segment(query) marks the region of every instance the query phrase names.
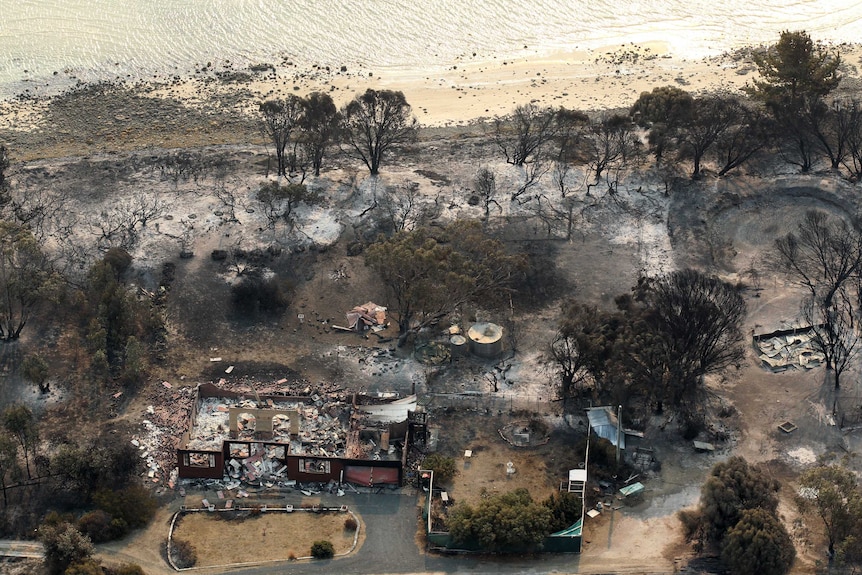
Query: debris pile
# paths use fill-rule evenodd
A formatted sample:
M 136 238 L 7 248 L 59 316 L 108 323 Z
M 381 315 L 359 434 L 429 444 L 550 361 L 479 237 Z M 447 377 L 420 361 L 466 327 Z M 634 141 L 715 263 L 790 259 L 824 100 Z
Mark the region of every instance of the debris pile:
M 339 402 L 327 403 L 318 400 L 322 405 L 320 410 L 316 407 L 304 407 L 300 411 L 302 417 L 300 427 L 299 442 L 291 442 L 291 453 L 329 457 L 341 457 L 345 454 L 347 439 L 347 430 L 341 421 L 339 414 L 345 412 L 345 405 Z
M 386 307 L 380 306 L 372 302 L 368 302 L 364 304 L 356 306 L 346 313 L 347 324 L 350 330 L 362 332 L 371 329 L 378 331 L 386 328 Z
M 230 458 L 227 463 L 227 469 L 230 480 L 226 486 L 228 490 L 238 487 L 242 481 L 251 482 L 262 480 L 265 485 L 272 487 L 271 480 L 281 479 L 285 478 L 287 467 L 277 459 L 278 455 L 263 449 L 250 456 Z
M 825 360 L 824 355 L 815 349 L 812 343 L 812 328 L 803 328 L 786 332 L 776 332 L 759 336 L 755 335 L 754 340 L 763 366 L 776 373 L 790 369 L 813 369 L 819 367 Z
M 313 403 L 266 401 L 266 409 L 299 413 L 299 435 L 291 435 L 291 417 L 283 412 L 272 416 L 272 436 L 266 440 L 290 445 L 290 453 L 330 457 L 340 457 L 344 455 L 348 433 L 341 421 L 346 408 L 346 403 L 336 398 L 332 401 L 315 393 L 311 398 Z M 231 408 L 249 409 L 249 412 L 240 413 L 237 418 L 237 435 L 235 439 L 249 441 L 258 440 L 256 416 L 253 412 L 257 407 L 256 402 L 246 399 L 235 401 L 229 398 L 202 398 L 197 417 L 185 448 L 196 450 L 219 450 L 229 434 L 229 413 Z M 247 454 L 234 454 L 232 445 L 231 457 L 251 457 Z M 246 445 L 236 443 L 236 450 Z
M 131 444 L 139 449 L 142 458 L 146 461 L 147 469 L 145 473 L 146 478 L 154 483 L 165 482 L 171 486 L 176 482 L 177 472 L 175 467 L 177 446 L 179 441 L 178 430 L 186 429 L 194 398 L 194 388 L 188 387 L 176 388 L 160 385 L 155 387 L 154 396 L 150 398 L 154 402 L 146 408 L 141 432 L 133 436 Z

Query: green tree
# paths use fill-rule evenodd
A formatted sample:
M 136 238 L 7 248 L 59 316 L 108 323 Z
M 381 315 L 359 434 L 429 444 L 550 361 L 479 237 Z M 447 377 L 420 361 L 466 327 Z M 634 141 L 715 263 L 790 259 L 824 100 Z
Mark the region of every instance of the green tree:
M 71 564 L 63 571 L 63 575 L 105 575 L 105 571 L 98 560 L 93 558 L 88 558 L 80 562 L 76 562 Z
M 131 563 L 126 563 L 116 567 L 106 568 L 106 575 L 146 575 L 143 569 L 139 565 Z
M 582 518 L 583 503 L 581 496 L 576 494 L 561 491 L 551 494 L 542 504 L 549 509 L 552 516 L 548 528 L 549 532 L 552 533 L 566 529 Z
M 691 158 L 693 165 L 691 175 L 691 179 L 697 179 L 701 176 L 702 162 L 705 156 L 728 130 L 739 120 L 738 111 L 733 99 L 724 95 L 711 95 L 694 99 L 691 108 L 690 117 L 678 127 L 678 139 L 681 156 Z
M 487 306 L 511 291 L 512 281 L 525 264 L 523 257 L 507 254 L 503 244 L 485 234 L 479 222 L 457 221 L 439 231 L 426 228 L 398 232 L 390 238 L 382 238 L 368 247 L 365 253 L 366 262 L 375 272 L 388 291 L 389 308 L 398 314 L 399 327 L 402 335 L 418 330 L 444 317 L 464 304 L 481 301 Z
M 753 105 L 741 99 L 733 98 L 727 98 L 728 105 L 732 108 L 736 121 L 727 129 L 720 134 L 713 147 L 710 155 L 718 167 L 717 175 L 721 177 L 756 157 L 769 143 L 771 129 L 770 120 L 761 108 Z
M 0 488 L 3 492 L 4 507 L 8 506 L 7 491 L 8 484 L 7 481 L 7 476 L 18 467 L 17 458 L 17 445 L 12 437 L 7 433 L 0 433 Z
M 742 510 L 739 521 L 727 532 L 722 544 L 722 558 L 734 575 L 783 575 L 788 572 L 795 558 L 795 548 L 783 524 L 775 517 L 774 513 L 760 508 Z
M 43 524 L 38 528 L 37 535 L 44 547 L 45 559 L 51 573 L 56 574 L 62 574 L 71 564 L 84 563 L 93 556 L 94 550 L 92 542 L 72 525 L 64 522 L 54 524 Z
M 840 466 L 832 465 L 812 468 L 803 473 L 799 480 L 800 486 L 796 500 L 797 506 L 802 513 L 815 513 L 823 522 L 828 542 L 828 549 L 830 558 L 835 556 L 836 546 L 841 546 L 851 535 L 858 535 L 862 526 L 862 518 L 854 513 L 862 507 L 862 494 L 859 490 L 855 473 Z
M 93 441 L 75 445 L 64 444 L 58 445 L 51 459 L 51 472 L 60 482 L 60 488 L 78 492 L 83 500 L 88 500 L 94 491 L 105 488 L 122 489 L 140 470 L 141 461 L 137 451 L 129 442 L 117 442 L 113 437 L 103 436 Z
M 829 140 L 825 136 L 827 131 L 824 125 L 828 120 L 829 110 L 824 98 L 837 87 L 841 79 L 839 68 L 841 61 L 839 55 L 816 43 L 803 31 L 792 32 L 784 30 L 776 44 L 768 48 L 765 53 L 754 55 L 761 77 L 747 90 L 753 97 L 765 103 L 777 121 L 779 148 L 786 160 L 800 167 L 803 172 L 807 172 L 813 167 L 818 146 L 828 152 L 833 167 L 837 167 L 841 160 L 841 155 L 831 148 Z
M 550 359 L 559 372 L 563 397 L 572 397 L 578 383 L 589 378 L 599 392 L 610 392 L 614 403 L 625 404 L 634 394 L 642 394 L 656 402 L 660 412 L 666 402 L 683 411 L 683 415 L 688 416 L 695 412 L 703 390 L 703 377 L 738 362 L 743 356 L 741 323 L 745 316 L 745 303 L 733 285 L 687 268 L 658 278 L 642 278 L 632 292 L 615 298 L 619 311 L 607 312 L 573 301 L 564 304 L 558 330 L 551 344 Z
M 53 271 L 49 260 L 30 231 L 19 225 L 0 220 L 0 340 L 7 341 L 17 340 L 38 304 L 49 299 L 59 286 L 58 276 Z
M 642 281 L 636 290 L 636 297 L 642 299 L 647 310 L 644 320 L 655 336 L 645 349 L 658 351 L 666 359 L 660 379 L 663 389 L 658 390 L 658 397 L 679 406 L 685 401 L 692 399 L 702 384 L 702 376 L 717 372 L 741 360 L 744 356 L 741 326 L 746 313 L 746 304 L 736 288 L 727 282 L 692 269 L 686 269 L 670 273 L 657 279 Z
M 447 526 L 456 544 L 477 540 L 485 551 L 505 551 L 539 549 L 544 539 L 549 533 L 552 517 L 550 509 L 544 505 L 534 502 L 528 491 L 522 487 L 512 492 L 488 497 L 484 499 L 475 507 L 462 503 L 456 506 L 447 519 Z
M 144 487 L 140 485 L 131 485 L 120 490 L 116 490 L 106 487 L 94 493 L 93 500 L 97 507 L 110 515 L 113 520 L 120 519 L 130 529 L 135 529 L 146 526 L 155 514 L 157 507 L 157 502 L 151 493 Z
M 38 354 L 33 354 L 25 357 L 22 363 L 21 368 L 24 378 L 37 386 L 42 394 L 48 393 L 50 384 L 46 383 L 48 376 L 48 365 L 44 358 Z
M 314 92 L 302 101 L 302 116 L 300 120 L 300 144 L 305 150 L 305 155 L 310 159 L 314 175 L 319 177 L 326 151 L 338 135 L 338 130 L 341 119 L 338 111 L 330 95 L 322 92 Z
M 97 544 L 113 540 L 126 534 L 128 528 L 124 524 L 122 530 L 116 530 L 112 524 L 112 519 L 111 515 L 101 509 L 97 509 L 86 513 L 79 518 L 76 523 L 77 529 Z
M 709 476 L 701 489 L 700 506 L 706 536 L 709 541 L 717 542 L 722 540 L 730 528 L 737 524 L 746 510 L 759 509 L 772 516 L 776 513 L 778 502 L 776 494 L 780 485 L 757 468 L 749 465 L 745 459 L 735 456 L 726 461 L 717 463 L 712 469 Z
M 277 175 L 287 176 L 287 160 L 286 149 L 294 132 L 297 130 L 302 112 L 302 101 L 298 96 L 291 94 L 285 99 L 269 100 L 262 102 L 259 108 L 262 119 L 262 130 L 264 134 L 273 143 L 277 160 Z
M 38 433 L 35 419 L 30 408 L 25 405 L 20 404 L 7 407 L 3 414 L 3 426 L 5 430 L 15 437 L 21 447 L 25 460 L 27 475 L 28 479 L 32 478 L 29 462 L 31 457 L 36 448 L 38 441 Z
M 595 307 L 572 300 L 563 305 L 562 314 L 557 331 L 550 347 L 550 359 L 558 370 L 561 386 L 561 394 L 564 399 L 574 396 L 578 385 L 589 375 L 598 381 L 602 380 L 607 363 L 613 351 L 615 326 L 616 319 L 607 314 L 603 314 Z
M 372 176 L 379 174 L 379 169 L 383 159 L 394 145 L 414 141 L 418 131 L 418 122 L 412 115 L 412 110 L 403 93 L 398 91 L 368 89 L 364 94 L 358 95 L 341 109 L 343 136 L 349 148 L 368 168 Z
M 661 159 L 668 148 L 675 145 L 678 130 L 690 120 L 694 106 L 694 100 L 690 93 L 674 86 L 655 87 L 651 92 L 643 92 L 630 110 L 630 114 L 640 126 L 649 129 L 648 138 L 650 147 L 657 161 Z
M 95 263 L 89 271 L 84 293 L 87 305 L 82 306 L 81 312 L 88 324 L 86 337 L 90 351 L 93 355 L 93 363 L 102 366 L 102 353 L 114 375 L 120 374 L 126 360 L 126 349 L 129 338 L 133 336 L 143 345 L 148 346 L 164 334 L 163 319 L 158 307 L 147 300 L 139 300 L 124 282 L 126 271 L 131 263 L 131 258 L 125 250 L 115 249 L 108 251 L 102 260 Z
M 124 351 L 123 368 L 123 378 L 127 385 L 134 386 L 140 384 L 144 377 L 147 367 L 146 347 L 134 336 L 129 336 L 126 342 Z
M 754 87 L 748 89 L 751 94 L 771 105 L 792 103 L 801 99 L 816 99 L 825 97 L 837 87 L 841 79 L 839 68 L 841 63 L 839 54 L 815 43 L 805 31 L 783 31 L 778 42 L 754 57 L 761 79 L 754 81 Z

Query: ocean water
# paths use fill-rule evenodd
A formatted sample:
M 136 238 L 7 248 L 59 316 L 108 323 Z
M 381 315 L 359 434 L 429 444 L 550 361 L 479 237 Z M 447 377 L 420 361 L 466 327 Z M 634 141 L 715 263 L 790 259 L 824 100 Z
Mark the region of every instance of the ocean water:
M 605 47 L 631 42 L 664 41 L 674 55 L 693 57 L 715 54 L 742 45 L 774 42 L 781 30 L 806 30 L 817 40 L 839 42 L 862 40 L 862 2 L 843 0 L 537 0 L 129 0 L 0 0 L 0 98 L 25 91 L 44 93 L 79 80 L 88 81 L 187 73 L 203 63 L 244 65 L 287 60 L 303 65 L 434 68 L 469 59 L 488 60 Z

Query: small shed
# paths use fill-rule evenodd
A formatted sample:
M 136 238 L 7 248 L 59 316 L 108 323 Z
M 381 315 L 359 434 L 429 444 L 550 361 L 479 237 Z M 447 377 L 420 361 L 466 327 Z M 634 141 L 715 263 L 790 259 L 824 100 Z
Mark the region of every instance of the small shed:
M 470 351 L 477 356 L 490 359 L 498 357 L 502 352 L 502 344 L 503 328 L 499 325 L 489 322 L 475 323 L 468 331 L 467 335 L 469 342 Z

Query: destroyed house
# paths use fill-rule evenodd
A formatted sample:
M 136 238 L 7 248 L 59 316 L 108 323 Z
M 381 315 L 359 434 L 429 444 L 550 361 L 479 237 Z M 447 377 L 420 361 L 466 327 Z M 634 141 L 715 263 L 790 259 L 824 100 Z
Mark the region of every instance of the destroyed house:
M 352 394 L 345 399 L 309 396 L 262 395 L 224 390 L 208 383 L 198 386 L 187 431 L 181 436 L 177 450 L 177 464 L 180 478 L 227 478 L 231 481 L 270 485 L 279 481 L 294 480 L 298 482 L 349 482 L 367 486 L 386 484 L 398 486 L 402 483 L 407 447 L 416 437 L 423 437 L 425 427 L 411 424 L 416 407 L 416 396 L 399 399 L 395 396 Z

